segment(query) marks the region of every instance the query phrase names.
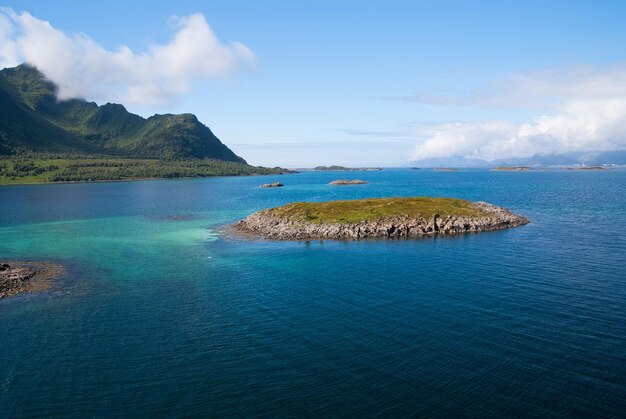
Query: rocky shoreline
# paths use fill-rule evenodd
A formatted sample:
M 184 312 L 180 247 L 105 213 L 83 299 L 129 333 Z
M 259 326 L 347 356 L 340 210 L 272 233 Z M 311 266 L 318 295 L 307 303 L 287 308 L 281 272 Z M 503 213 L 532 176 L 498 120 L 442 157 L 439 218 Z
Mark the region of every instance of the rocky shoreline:
M 272 240 L 318 240 L 323 239 L 346 240 L 354 240 L 372 238 L 417 238 L 425 236 L 446 235 L 454 235 L 487 231 L 501 230 L 526 224 L 530 221 L 524 217 L 514 214 L 507 209 L 484 202 L 470 203 L 475 209 L 479 210 L 480 216 L 459 216 L 434 214 L 431 218 L 417 217 L 412 217 L 405 214 L 401 214 L 376 220 L 368 220 L 352 223 L 318 223 L 276 215 L 274 209 L 261 210 L 240 221 L 232 226 L 235 231 L 248 237 L 254 237 Z
M 0 299 L 13 296 L 22 293 L 46 290 L 52 286 L 52 281 L 60 277 L 65 273 L 64 268 L 58 265 L 46 262 L 1 261 L 0 262 Z

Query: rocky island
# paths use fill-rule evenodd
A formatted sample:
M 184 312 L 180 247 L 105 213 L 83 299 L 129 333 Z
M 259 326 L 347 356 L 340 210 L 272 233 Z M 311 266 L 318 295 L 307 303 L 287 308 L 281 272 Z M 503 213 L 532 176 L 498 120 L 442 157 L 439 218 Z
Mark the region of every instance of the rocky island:
M 377 167 L 358 167 L 354 168 L 342 166 L 334 165 L 329 166 L 317 166 L 312 169 L 314 171 L 381 171 L 384 169 Z
M 339 180 L 335 180 L 330 182 L 329 184 L 332 185 L 356 185 L 365 184 L 369 183 L 367 181 L 359 180 L 349 180 L 341 179 Z
M 9 261 L 5 262 L 0 262 L 0 299 L 13 296 L 20 293 L 26 292 L 41 291 L 49 288 L 52 284 L 52 280 L 56 279 L 64 274 L 64 270 L 61 266 L 46 262 L 24 262 Z
M 566 170 L 571 170 L 588 171 L 603 170 L 607 170 L 607 168 L 600 166 L 578 166 L 576 167 L 567 167 Z
M 300 202 L 259 211 L 236 223 L 233 227 L 235 231 L 244 235 L 274 240 L 358 239 L 375 238 L 413 238 L 438 235 L 453 235 L 466 233 L 499 230 L 526 224 L 530 221 L 505 209 L 485 202 L 472 202 L 460 199 L 446 198 L 417 197 L 413 198 L 383 198 L 321 202 Z
M 258 187 L 263 188 L 276 188 L 285 186 L 282 183 L 278 182 L 272 182 L 274 183 L 263 184 Z
M 526 166 L 500 166 L 502 167 L 497 167 L 490 170 L 493 171 L 511 171 L 522 172 L 534 170 L 530 167 Z

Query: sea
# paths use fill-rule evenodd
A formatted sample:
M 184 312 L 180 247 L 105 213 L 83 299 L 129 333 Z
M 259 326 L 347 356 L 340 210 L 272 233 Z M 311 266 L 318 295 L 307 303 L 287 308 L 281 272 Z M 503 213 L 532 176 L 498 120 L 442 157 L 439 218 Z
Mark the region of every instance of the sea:
M 0 417 L 145 417 L 149 416 L 254 417 L 626 417 L 626 170 L 497 172 L 479 169 L 444 172 L 406 169 L 359 172 L 304 172 L 290 175 L 0 187 L 0 260 L 48 261 L 63 265 L 67 272 L 50 290 L 0 300 Z M 454 197 L 500 205 L 530 219 L 531 224 L 503 231 L 412 240 L 273 242 L 231 236 L 227 226 L 258 210 L 293 202 L 408 196 Z M 349 186 L 328 185 L 334 179 L 363 179 L 369 184 Z M 283 188 L 260 189 L 260 183 L 283 182 Z

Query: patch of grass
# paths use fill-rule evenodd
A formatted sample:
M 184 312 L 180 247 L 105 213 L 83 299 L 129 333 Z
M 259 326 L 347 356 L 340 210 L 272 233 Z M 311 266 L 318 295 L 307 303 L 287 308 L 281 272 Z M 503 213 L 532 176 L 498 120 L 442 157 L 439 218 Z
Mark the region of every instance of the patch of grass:
M 414 197 L 412 198 L 379 198 L 355 200 L 332 201 L 315 203 L 311 202 L 299 202 L 267 210 L 272 214 L 284 218 L 321 224 L 332 223 L 347 224 L 365 221 L 381 221 L 388 218 L 401 216 L 431 219 L 436 213 L 442 217 L 453 216 L 482 217 L 486 214 L 483 210 L 474 207 L 470 201 L 448 198 Z
M 289 172 L 280 168 L 269 168 L 252 166 L 241 163 L 207 159 L 168 160 L 154 159 L 137 159 L 100 156 L 50 155 L 32 153 L 17 156 L 5 157 L 0 157 L 0 184 L 20 184 L 39 183 L 108 181 L 153 178 L 182 178 L 224 176 L 236 176 L 274 174 Z

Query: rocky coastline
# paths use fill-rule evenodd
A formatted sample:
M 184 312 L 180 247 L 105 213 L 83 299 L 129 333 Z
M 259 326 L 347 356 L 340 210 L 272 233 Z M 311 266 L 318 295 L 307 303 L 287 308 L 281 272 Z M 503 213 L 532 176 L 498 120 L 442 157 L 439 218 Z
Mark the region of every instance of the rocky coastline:
M 353 240 L 375 238 L 379 239 L 390 238 L 417 238 L 425 236 L 448 235 L 454 235 L 506 229 L 527 224 L 529 220 L 524 217 L 514 214 L 507 209 L 484 202 L 469 203 L 478 215 L 469 216 L 440 213 L 436 213 L 429 217 L 411 216 L 404 214 L 398 214 L 380 219 L 364 220 L 356 222 L 344 223 L 335 222 L 329 223 L 318 223 L 292 217 L 285 217 L 273 209 L 261 210 L 240 221 L 232 226 L 235 231 L 241 235 L 272 240 L 320 240 L 324 239 L 339 240 Z
M 62 276 L 65 272 L 62 266 L 46 262 L 1 261 L 0 262 L 0 299 L 9 297 L 26 292 L 32 292 L 45 290 L 51 287 L 54 280 Z

